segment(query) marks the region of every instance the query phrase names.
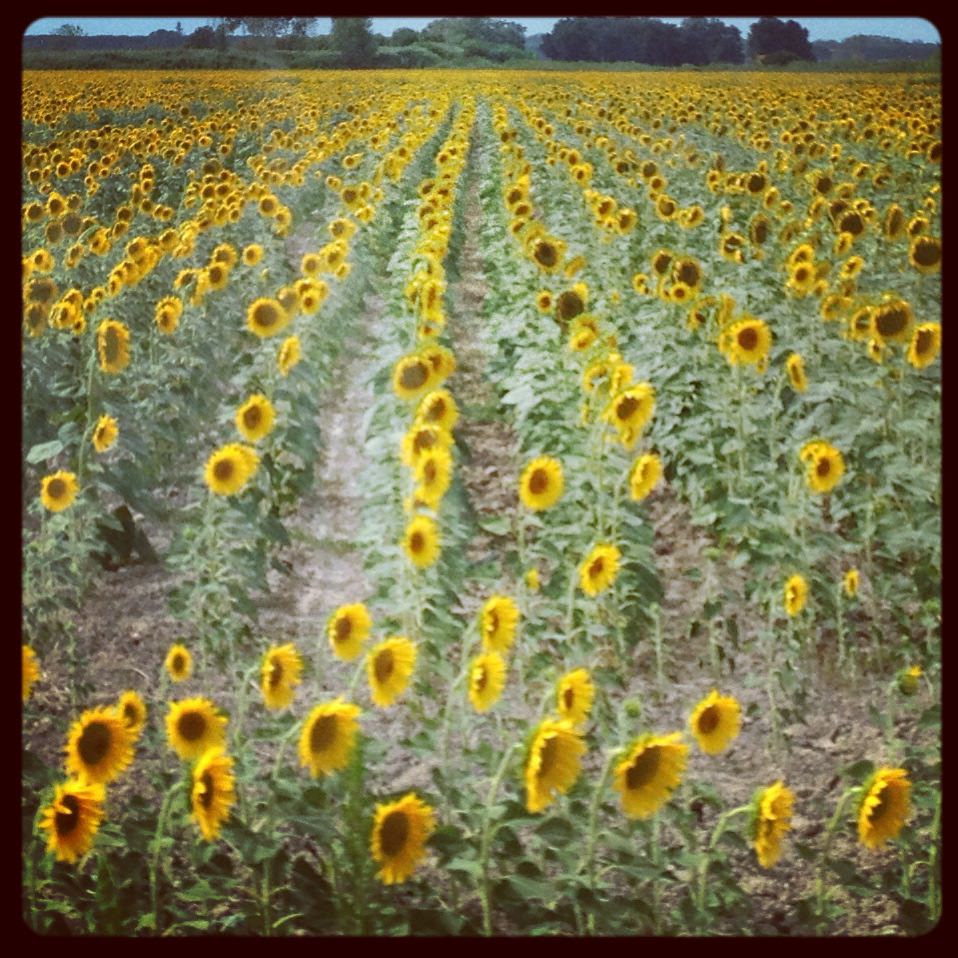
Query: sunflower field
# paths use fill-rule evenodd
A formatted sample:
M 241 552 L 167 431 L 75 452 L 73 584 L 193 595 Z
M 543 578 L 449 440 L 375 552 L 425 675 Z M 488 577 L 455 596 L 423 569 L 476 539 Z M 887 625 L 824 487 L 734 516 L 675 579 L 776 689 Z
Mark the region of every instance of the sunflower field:
M 941 915 L 940 655 L 941 507 L 941 95 L 937 78 L 888 74 L 712 73 L 25 71 L 22 107 L 22 817 L 24 922 L 42 935 L 909 935 L 932 929 Z

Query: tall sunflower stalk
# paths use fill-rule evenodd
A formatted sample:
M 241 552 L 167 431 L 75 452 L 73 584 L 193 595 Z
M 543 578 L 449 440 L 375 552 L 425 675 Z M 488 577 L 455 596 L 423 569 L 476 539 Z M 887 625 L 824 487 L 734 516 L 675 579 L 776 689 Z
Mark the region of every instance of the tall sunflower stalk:
M 824 920 L 825 911 L 826 891 L 824 878 L 829 859 L 829 855 L 834 836 L 842 822 L 844 813 L 849 803 L 854 800 L 860 800 L 864 792 L 864 786 L 850 786 L 839 798 L 835 811 L 826 829 L 824 842 L 816 873 L 815 888 L 814 895 L 816 920 L 820 922 Z
M 507 747 L 503 755 L 490 787 L 484 807 L 479 859 L 480 869 L 480 885 L 479 890 L 483 913 L 483 934 L 487 937 L 492 936 L 491 907 L 491 882 L 489 868 L 490 850 L 496 828 L 492 818 L 492 811 L 503 779 L 513 757 L 522 746 L 519 741 Z
M 708 873 L 715 850 L 730 821 L 737 816 L 751 812 L 752 807 L 751 803 L 733 808 L 721 814 L 709 840 L 700 858 L 698 871 L 699 871 L 697 887 L 694 892 L 697 911 L 703 933 L 708 929 L 710 922 L 707 904 Z

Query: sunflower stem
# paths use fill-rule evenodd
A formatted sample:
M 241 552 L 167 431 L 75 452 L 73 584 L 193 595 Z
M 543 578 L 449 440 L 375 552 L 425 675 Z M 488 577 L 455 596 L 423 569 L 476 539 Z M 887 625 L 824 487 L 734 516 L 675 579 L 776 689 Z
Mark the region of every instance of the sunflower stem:
M 590 891 L 595 898 L 595 849 L 597 833 L 598 815 L 602 797 L 605 791 L 615 760 L 621 753 L 621 748 L 609 750 L 598 785 L 594 791 L 590 807 L 587 843 L 584 860 Z M 588 928 L 590 935 L 595 933 L 595 913 L 591 910 L 588 919 Z
M 828 862 L 828 858 L 834 836 L 841 822 L 843 812 L 850 799 L 861 795 L 863 788 L 859 786 L 852 786 L 843 793 L 839 800 L 834 814 L 827 827 L 822 853 L 817 869 L 815 891 L 816 913 L 816 921 L 821 922 L 824 917 L 824 912 L 826 893 L 824 879 L 824 875 Z
M 282 761 L 288 744 L 300 727 L 299 724 L 294 722 L 280 740 L 279 746 L 271 777 L 274 784 L 278 779 Z
M 447 763 L 448 759 L 448 747 L 451 725 L 452 706 L 456 690 L 469 673 L 469 668 L 467 663 L 470 646 L 467 642 L 463 641 L 461 650 L 458 674 L 450 685 L 443 713 L 443 723 L 441 736 L 440 765 L 443 782 L 448 781 Z
M 167 791 L 162 802 L 153 841 L 153 854 L 150 866 L 150 876 L 151 902 L 153 914 L 153 929 L 156 934 L 160 934 L 160 923 L 158 889 L 158 875 L 162 846 L 162 840 L 166 827 L 172 802 L 183 785 L 183 780 L 177 780 Z
M 492 820 L 492 810 L 502 781 L 514 753 L 522 746 L 517 742 L 509 746 L 504 752 L 499 766 L 491 784 L 485 805 L 480 850 L 480 866 L 481 882 L 480 891 L 483 913 L 483 934 L 487 937 L 492 936 L 491 911 L 491 884 L 489 872 L 489 858 L 494 830 Z
M 929 872 L 928 883 L 928 907 L 929 919 L 934 925 L 940 916 L 940 904 L 938 895 L 937 872 L 937 863 L 941 814 L 941 790 L 939 789 L 937 794 L 935 811 L 929 835 L 930 849 L 928 856 L 928 866 Z
M 662 932 L 661 923 L 661 886 L 660 882 L 661 858 L 660 835 L 660 817 L 657 813 L 653 818 L 652 826 L 649 832 L 649 856 L 653 865 L 652 891 L 653 895 L 653 932 L 656 936 L 660 936 Z
M 697 898 L 696 902 L 702 931 L 706 931 L 709 925 L 707 903 L 708 873 L 713 853 L 726 828 L 727 823 L 734 817 L 749 812 L 752 808 L 751 803 L 733 808 L 720 815 L 701 860 Z

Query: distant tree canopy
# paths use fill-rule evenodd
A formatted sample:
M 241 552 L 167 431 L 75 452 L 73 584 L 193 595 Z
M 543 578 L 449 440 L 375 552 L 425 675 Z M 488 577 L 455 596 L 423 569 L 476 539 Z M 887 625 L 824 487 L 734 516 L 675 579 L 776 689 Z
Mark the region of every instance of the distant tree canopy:
M 526 28 L 518 23 L 494 19 L 489 17 L 453 17 L 434 20 L 422 32 L 423 38 L 461 44 L 470 40 L 485 44 L 500 44 L 524 49 Z
M 372 32 L 372 20 L 368 18 L 347 18 L 333 17 L 332 22 L 331 39 L 332 47 L 340 54 L 344 67 L 366 67 L 373 65 L 376 54 L 376 42 Z
M 745 58 L 740 30 L 715 18 L 688 17 L 678 26 L 647 17 L 574 17 L 560 19 L 542 40 L 541 50 L 544 55 L 555 60 L 588 60 L 602 62 L 628 61 L 663 66 L 677 66 L 682 64 L 703 65 L 711 63 L 741 63 Z
M 815 55 L 810 42 L 808 30 L 794 20 L 783 21 L 775 17 L 762 17 L 750 27 L 747 44 L 749 56 L 753 58 L 765 58 L 766 62 L 780 62 L 787 58 L 784 55 L 791 55 L 791 59 L 814 61 Z

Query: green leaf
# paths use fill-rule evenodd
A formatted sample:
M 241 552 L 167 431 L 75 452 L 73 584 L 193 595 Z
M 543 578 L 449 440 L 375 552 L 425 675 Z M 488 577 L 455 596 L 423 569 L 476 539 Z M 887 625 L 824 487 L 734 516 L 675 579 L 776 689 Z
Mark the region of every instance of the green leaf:
M 873 772 L 875 767 L 873 762 L 867 759 L 862 759 L 843 768 L 841 773 L 845 778 L 864 781 Z
M 480 518 L 476 521 L 480 528 L 495 535 L 504 536 L 509 534 L 511 527 L 509 519 L 499 516 L 488 518 Z
M 26 456 L 26 461 L 31 464 L 36 464 L 59 454 L 64 449 L 64 444 L 58 438 L 47 442 L 34 445 L 29 451 Z

